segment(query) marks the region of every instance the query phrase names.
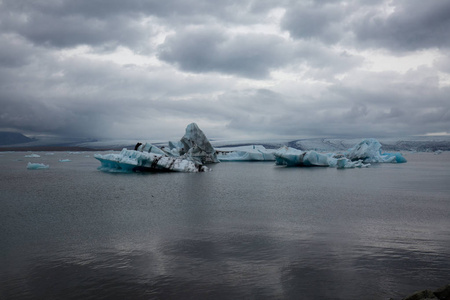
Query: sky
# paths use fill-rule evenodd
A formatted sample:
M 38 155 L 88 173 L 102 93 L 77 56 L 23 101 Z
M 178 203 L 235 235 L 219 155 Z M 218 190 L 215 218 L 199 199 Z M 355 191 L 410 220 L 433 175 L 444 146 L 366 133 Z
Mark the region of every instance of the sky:
M 261 139 L 327 137 L 393 137 L 450 133 L 450 1 L 432 0 L 362 0 L 358 1 L 314 0 L 225 0 L 221 1 L 193 0 L 0 0 L 0 130 L 21 132 L 30 135 L 54 135 L 67 137 L 163 140 L 181 138 L 188 123 L 196 122 L 209 138 L 224 139 Z

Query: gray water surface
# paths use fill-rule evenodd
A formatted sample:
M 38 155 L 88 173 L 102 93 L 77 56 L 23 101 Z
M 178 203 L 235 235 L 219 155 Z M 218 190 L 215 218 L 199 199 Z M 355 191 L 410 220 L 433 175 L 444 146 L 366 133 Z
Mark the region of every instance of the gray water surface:
M 332 168 L 287 168 L 268 163 L 223 163 L 212 165 L 213 172 L 195 174 L 177 173 L 143 174 L 102 173 L 96 169 L 101 164 L 93 158 L 93 153 L 77 153 L 57 152 L 52 156 L 39 151 L 41 158 L 24 158 L 25 152 L 0 153 L 0 241 L 0 299 L 378 299 L 401 298 L 417 290 L 437 288 L 450 282 L 450 154 L 410 153 L 406 164 L 381 164 L 362 169 L 340 170 Z M 28 161 L 50 164 L 48 170 L 26 170 Z M 69 158 L 71 162 L 58 162 L 63 158 Z

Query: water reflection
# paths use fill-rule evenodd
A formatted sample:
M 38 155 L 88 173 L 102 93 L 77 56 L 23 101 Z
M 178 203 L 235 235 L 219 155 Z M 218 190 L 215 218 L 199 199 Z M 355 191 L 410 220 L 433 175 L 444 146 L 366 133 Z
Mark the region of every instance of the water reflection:
M 450 257 L 435 253 L 395 248 L 377 248 L 360 245 L 349 245 L 347 240 L 340 244 L 330 243 L 323 240 L 284 240 L 266 235 L 234 233 L 226 236 L 210 236 L 200 239 L 191 238 L 162 240 L 157 248 L 136 250 L 110 249 L 100 252 L 83 252 L 79 250 L 59 257 L 51 256 L 40 256 L 28 261 L 25 270 L 9 270 L 8 278 L 2 278 L 1 296 L 7 299 L 162 299 L 230 299 L 241 298 L 264 299 L 356 299 L 366 294 L 365 299 L 380 299 L 404 295 L 403 288 L 413 283 L 419 286 L 430 286 L 443 279 L 443 271 L 450 271 Z
M 437 194 L 420 188 L 428 183 L 419 171 L 405 172 L 409 163 L 400 169 L 387 167 L 339 172 L 334 169 L 279 169 L 266 164 L 222 164 L 209 174 L 141 174 L 115 175 L 87 171 L 80 167 L 80 171 L 53 169 L 40 177 L 25 171 L 10 181 L 1 181 L 0 222 L 0 299 L 243 299 L 377 299 L 400 298 L 417 289 L 428 288 L 432 289 L 448 283 L 450 271 L 450 256 L 448 187 L 441 187 Z M 409 184 L 419 180 L 425 181 L 418 186 Z

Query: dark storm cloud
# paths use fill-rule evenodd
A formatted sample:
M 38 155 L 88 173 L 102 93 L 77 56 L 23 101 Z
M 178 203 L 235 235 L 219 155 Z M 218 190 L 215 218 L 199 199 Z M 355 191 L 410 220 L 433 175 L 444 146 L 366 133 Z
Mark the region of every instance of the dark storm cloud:
M 446 1 L 437 1 L 425 2 L 418 0 L 397 0 L 392 3 L 395 12 L 388 15 L 383 12 L 372 10 L 356 21 L 353 25 L 354 31 L 358 40 L 362 43 L 371 47 L 381 47 L 396 51 L 411 51 L 437 47 L 449 48 L 450 44 L 450 2 Z
M 205 123 L 212 127 L 202 129 L 216 136 L 291 135 L 346 135 L 371 136 L 449 131 L 449 106 L 446 96 L 450 92 L 437 72 L 450 73 L 450 61 L 447 57 L 449 36 L 449 5 L 443 1 L 430 2 L 408 1 L 247 1 L 229 0 L 216 2 L 207 0 L 130 1 L 108 0 L 76 1 L 54 0 L 36 1 L 2 0 L 0 8 L 0 128 L 95 137 L 137 135 L 163 138 L 176 129 L 175 136 L 190 122 Z M 433 66 L 412 65 L 407 73 L 362 71 L 370 59 L 364 51 L 382 52 L 389 48 L 391 55 L 406 55 L 408 51 L 432 49 L 437 53 Z
M 271 69 L 279 68 L 286 64 L 292 57 L 291 47 L 283 38 L 274 35 L 260 34 L 241 34 L 234 36 L 229 36 L 225 34 L 219 29 L 201 28 L 199 29 L 195 28 L 182 31 L 168 37 L 164 43 L 159 47 L 159 58 L 168 62 L 177 64 L 182 70 L 193 72 L 216 72 L 228 74 L 235 74 L 246 77 L 255 78 L 262 78 L 267 77 Z
M 288 8 L 281 24 L 282 28 L 288 31 L 293 38 L 310 40 L 311 39 L 317 40 L 327 44 L 348 41 L 354 37 L 356 45 L 362 48 L 384 48 L 394 51 L 411 51 L 439 47 L 449 48 L 450 44 L 450 17 L 450 3 L 446 1 L 425 2 L 418 0 L 398 0 L 387 3 L 383 1 L 376 0 L 374 1 L 351 1 L 347 2 L 329 1 L 308 1 L 298 2 Z
M 320 43 L 309 42 L 307 43 L 303 42 L 297 46 L 295 56 L 291 59 L 296 59 L 306 64 L 311 68 L 307 74 L 313 78 L 333 78 L 334 75 L 346 72 L 362 64 L 365 59 L 361 56 L 351 54 L 346 51 L 339 51 L 333 50 L 328 47 Z
M 18 38 L 13 36 L 3 35 L 0 34 L 0 45 L 2 45 L 0 48 L 0 67 L 13 68 L 18 68 L 25 65 L 29 63 L 34 51 L 29 47 L 23 45 L 22 41 Z
M 1 18 L 0 27 L 3 31 L 19 34 L 36 44 L 57 47 L 71 47 L 79 45 L 87 45 L 109 49 L 121 45 L 133 47 L 142 47 L 157 30 L 153 28 L 146 18 L 151 17 L 157 18 L 160 23 L 173 27 L 182 24 L 201 24 L 210 20 L 219 20 L 226 22 L 246 23 L 260 13 L 264 13 L 269 8 L 262 5 L 250 5 L 246 2 L 238 1 L 221 1 L 217 3 L 209 1 L 180 1 L 176 0 L 164 1 L 147 1 L 131 0 L 126 2 L 115 0 L 69 1 L 36 1 L 6 0 L 0 3 L 0 14 Z
M 298 2 L 287 10 L 282 22 L 282 27 L 290 32 L 294 38 L 307 39 L 315 38 L 327 42 L 337 42 L 341 37 L 341 33 L 339 30 L 340 25 L 339 22 L 344 16 L 345 10 L 339 2 L 327 3 L 317 2 Z
M 20 1 L 15 2 L 5 1 L 0 7 L 2 8 L 0 28 L 7 32 L 18 34 L 38 45 L 57 47 L 71 47 L 79 45 L 90 45 L 94 47 L 103 46 L 114 47 L 121 44 L 132 45 L 136 45 L 139 40 L 146 37 L 146 33 L 140 25 L 129 17 L 113 14 L 107 17 L 87 15 L 77 11 L 68 11 L 64 10 L 64 2 L 51 3 L 53 1 L 45 2 L 36 1 L 26 5 Z

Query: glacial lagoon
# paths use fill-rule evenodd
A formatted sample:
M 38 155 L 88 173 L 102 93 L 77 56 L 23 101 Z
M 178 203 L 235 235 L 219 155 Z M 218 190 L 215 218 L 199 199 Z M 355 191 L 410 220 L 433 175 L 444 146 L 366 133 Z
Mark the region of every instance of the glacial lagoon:
M 37 152 L 40 157 L 24 157 L 26 152 L 2 152 L 0 178 L 0 298 L 15 299 L 312 299 L 399 299 L 417 290 L 437 288 L 450 283 L 450 153 L 405 153 L 408 164 L 373 164 L 368 168 L 343 170 L 334 168 L 289 168 L 277 166 L 272 162 L 230 162 L 211 165 L 211 173 L 107 173 L 97 170 L 99 164 L 91 152 L 76 153 L 58 152 L 48 155 L 44 152 Z M 27 170 L 27 162 L 47 164 L 49 169 Z

